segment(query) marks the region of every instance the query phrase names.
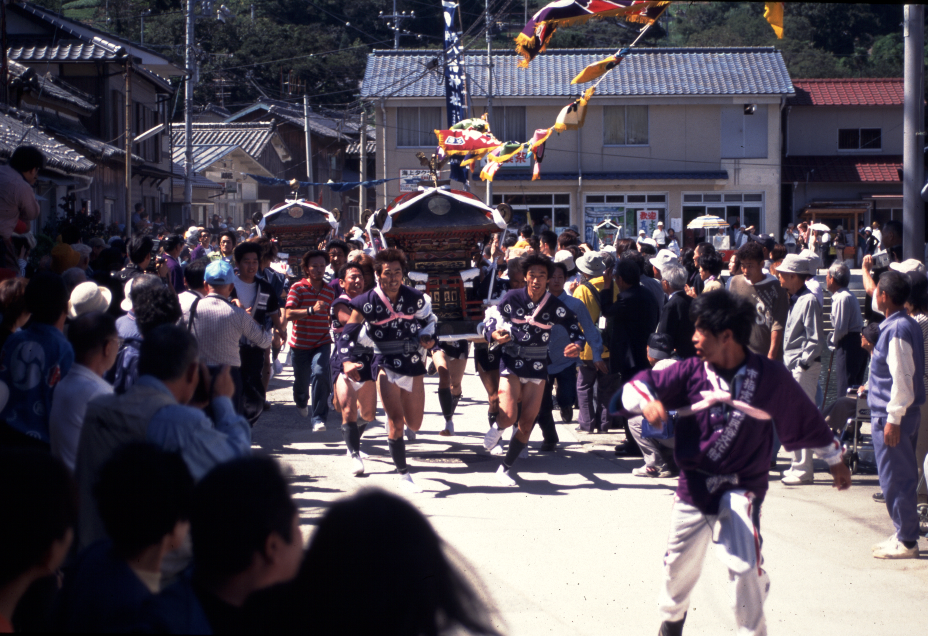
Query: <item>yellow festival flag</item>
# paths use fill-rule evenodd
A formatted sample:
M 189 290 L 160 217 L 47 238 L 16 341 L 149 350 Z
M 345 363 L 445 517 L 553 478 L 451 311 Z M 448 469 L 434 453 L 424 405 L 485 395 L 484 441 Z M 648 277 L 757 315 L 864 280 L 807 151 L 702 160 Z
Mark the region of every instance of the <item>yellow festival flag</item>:
M 778 39 L 783 39 L 784 2 L 766 2 L 764 16 L 773 29 Z
M 581 97 L 562 109 L 560 113 L 558 114 L 554 128 L 558 133 L 568 130 L 575 130 L 581 128 L 584 123 L 587 105 L 595 90 L 595 87 L 589 87 Z
M 605 59 L 587 66 L 571 81 L 571 84 L 576 84 L 589 82 L 602 76 L 620 64 L 625 56 L 616 54 Z

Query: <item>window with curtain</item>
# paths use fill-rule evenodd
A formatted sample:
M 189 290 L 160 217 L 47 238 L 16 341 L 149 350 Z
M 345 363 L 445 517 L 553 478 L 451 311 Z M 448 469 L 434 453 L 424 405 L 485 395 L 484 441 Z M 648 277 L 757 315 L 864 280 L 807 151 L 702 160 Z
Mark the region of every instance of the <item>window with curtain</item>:
M 441 124 L 441 107 L 399 107 L 397 111 L 397 147 L 427 147 L 437 145 L 437 139 L 432 131 L 443 128 Z
M 522 142 L 527 140 L 526 131 L 526 108 L 523 106 L 494 106 L 491 124 L 491 129 L 495 137 L 502 141 L 509 141 Z
M 604 145 L 648 145 L 648 106 L 605 106 L 603 110 L 604 114 Z

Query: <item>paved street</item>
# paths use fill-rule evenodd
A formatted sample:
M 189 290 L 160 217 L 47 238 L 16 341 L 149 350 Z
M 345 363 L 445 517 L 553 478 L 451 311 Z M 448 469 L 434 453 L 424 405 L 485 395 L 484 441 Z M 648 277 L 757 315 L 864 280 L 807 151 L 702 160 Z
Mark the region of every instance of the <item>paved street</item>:
M 463 567 L 477 578 L 499 612 L 501 631 L 514 635 L 557 634 L 656 634 L 656 599 L 672 500 L 674 481 L 632 477 L 640 459 L 617 459 L 611 451 L 621 435 L 579 435 L 573 425 L 558 425 L 561 447 L 555 454 L 539 454 L 540 430 L 533 433 L 529 459 L 517 462 L 519 489 L 500 487 L 493 475 L 501 460 L 484 452 L 481 443 L 487 424 L 483 389 L 469 361 L 456 423 L 457 437 L 439 437 L 443 422 L 435 392 L 438 378 L 426 378 L 426 417 L 418 442 L 406 446 L 412 473 L 425 492 L 416 496 L 402 491 L 388 455 L 384 427 L 374 427 L 362 438 L 362 450 L 370 454 L 366 477 L 351 477 L 337 417 L 331 413 L 328 432 L 314 434 L 292 404 L 290 367 L 272 383 L 272 410 L 265 413 L 254 430 L 255 451 L 274 455 L 293 471 L 294 491 L 302 511 L 302 527 L 307 540 L 329 502 L 367 487 L 379 487 L 409 499 L 428 517 L 443 539 L 461 555 Z M 893 528 L 884 507 L 870 500 L 878 487 L 876 475 L 856 475 L 853 489 L 842 493 L 832 490 L 824 462 L 819 464 L 816 485 L 787 489 L 774 478 L 763 512 L 764 559 L 773 584 L 766 606 L 770 634 L 831 633 L 874 636 L 922 633 L 928 586 L 928 540 L 921 540 L 922 560 L 895 562 L 874 560 L 869 546 L 888 537 Z M 693 596 L 686 631 L 689 636 L 735 634 L 726 573 L 710 548 L 701 580 Z M 371 593 L 359 580 L 359 605 Z M 780 467 L 785 467 L 787 454 L 780 452 Z

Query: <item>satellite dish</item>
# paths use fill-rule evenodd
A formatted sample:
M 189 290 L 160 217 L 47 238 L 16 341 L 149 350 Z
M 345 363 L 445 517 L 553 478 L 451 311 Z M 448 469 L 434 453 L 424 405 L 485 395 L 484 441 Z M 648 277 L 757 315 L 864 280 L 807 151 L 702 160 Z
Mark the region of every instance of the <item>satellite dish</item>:
M 502 203 L 497 206 L 497 209 L 505 222 L 507 223 L 507 225 L 511 222 L 512 216 L 512 210 L 511 206 L 505 203 Z

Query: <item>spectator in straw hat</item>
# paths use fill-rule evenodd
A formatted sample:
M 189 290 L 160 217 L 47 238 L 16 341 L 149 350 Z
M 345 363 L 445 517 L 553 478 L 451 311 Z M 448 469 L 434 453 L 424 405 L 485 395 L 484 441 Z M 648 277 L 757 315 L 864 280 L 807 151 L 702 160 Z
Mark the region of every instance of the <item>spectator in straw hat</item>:
M 71 293 L 68 305 L 68 318 L 74 319 L 83 314 L 96 311 L 99 312 L 106 312 L 112 300 L 112 293 L 109 289 L 99 286 L 93 282 L 84 282 L 77 286 Z

